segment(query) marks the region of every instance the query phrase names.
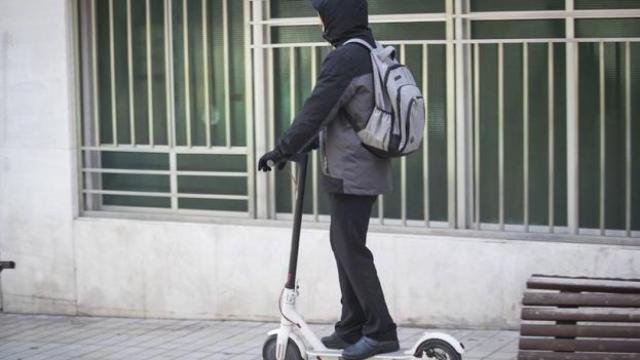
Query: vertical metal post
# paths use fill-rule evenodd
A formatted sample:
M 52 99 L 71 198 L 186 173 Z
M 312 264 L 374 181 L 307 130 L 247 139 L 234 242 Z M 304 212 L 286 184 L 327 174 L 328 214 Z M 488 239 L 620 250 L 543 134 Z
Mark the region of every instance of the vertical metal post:
M 92 101 L 93 111 L 94 140 L 93 144 L 97 147 L 101 146 L 100 123 L 100 108 L 98 78 L 98 69 L 97 38 L 97 0 L 91 0 L 91 53 L 92 81 L 93 97 Z
M 548 129 L 549 133 L 548 144 L 548 182 L 548 224 L 550 233 L 554 233 L 555 213 L 555 144 L 555 77 L 554 73 L 555 69 L 554 52 L 554 44 L 550 41 L 548 44 Z
M 476 230 L 480 230 L 480 173 L 481 169 L 480 162 L 480 100 L 479 96 L 480 88 L 480 44 L 476 43 L 474 46 L 474 89 L 473 93 L 474 103 L 474 165 L 475 169 L 474 174 L 475 177 L 474 182 L 474 208 L 475 226 Z
M 566 69 L 567 127 L 566 131 L 567 135 L 567 219 L 569 231 L 573 234 L 578 234 L 579 230 L 579 153 L 578 99 L 579 95 L 578 58 L 578 46 L 575 41 L 575 19 L 570 15 L 566 17 L 565 23 L 567 43 L 566 44 Z M 568 13 L 573 13 L 574 9 L 574 0 L 565 0 L 565 8 Z
M 231 137 L 231 108 L 230 99 L 231 95 L 230 74 L 229 36 L 229 15 L 228 0 L 222 0 L 223 24 L 223 62 L 224 73 L 225 95 L 224 103 L 225 107 L 225 127 L 226 132 L 225 134 L 226 144 L 227 148 L 232 146 Z
M 504 178 L 504 119 L 504 44 L 499 42 L 498 47 L 498 133 L 498 162 L 499 170 L 498 168 L 499 204 L 499 218 L 500 230 L 504 231 L 505 227 L 505 213 L 504 209 L 505 205 L 505 191 L 504 187 L 505 183 Z
M 269 83 L 268 104 L 269 108 L 267 140 L 268 144 L 267 146 L 271 149 L 275 147 L 275 131 L 276 126 L 275 109 L 276 105 L 275 100 L 275 94 L 276 90 L 275 85 L 275 70 L 274 49 L 269 47 L 268 54 L 268 79 Z M 275 186 L 276 176 L 275 172 L 271 172 L 268 177 L 269 179 L 269 189 L 268 198 L 270 214 L 275 218 L 277 217 L 277 211 L 276 184 Z
M 458 228 L 468 228 L 471 220 L 472 201 L 473 197 L 472 176 L 473 172 L 472 157 L 472 126 L 470 105 L 471 90 L 468 85 L 470 81 L 470 45 L 462 43 L 468 32 L 468 22 L 462 17 L 469 9 L 467 0 L 455 0 L 455 76 L 456 134 L 456 166 L 457 218 L 456 223 Z
M 430 205 L 429 156 L 429 121 L 430 123 L 429 109 L 430 105 L 429 100 L 429 53 L 427 44 L 423 44 L 422 48 L 423 68 L 422 70 L 423 76 L 422 80 L 423 90 L 422 89 L 425 105 L 425 122 L 423 138 L 423 182 L 424 192 L 423 207 L 425 225 L 430 228 Z
M 265 26 L 257 24 L 252 25 L 253 39 L 253 92 L 251 95 L 253 103 L 253 118 L 255 142 L 253 153 L 254 158 L 268 151 L 269 141 L 269 127 L 268 123 L 272 118 L 268 116 L 268 106 L 272 108 L 271 104 L 267 105 L 265 99 L 271 100 L 272 96 L 271 82 L 272 71 L 267 71 L 265 64 L 265 50 L 259 46 L 264 45 L 265 37 Z M 255 179 L 256 207 L 256 217 L 262 219 L 268 218 L 270 214 L 270 185 L 269 177 L 256 174 Z M 264 1 L 253 1 L 245 0 L 247 6 L 252 6 L 252 21 L 256 22 L 264 20 L 265 14 Z M 259 93 L 261 96 L 254 96 Z M 265 86 L 268 82 L 269 86 Z
M 173 11 L 171 3 L 172 0 L 165 0 L 164 4 L 165 26 L 165 48 L 167 79 L 167 114 L 168 128 L 167 126 L 168 136 L 167 141 L 170 148 L 169 156 L 170 184 L 170 190 L 171 196 L 170 201 L 172 211 L 177 211 L 179 207 L 178 197 L 177 196 L 178 190 L 177 167 L 177 154 L 175 150 L 176 140 L 176 133 L 175 128 L 176 124 L 175 117 L 175 98 L 174 94 L 175 86 L 175 82 L 173 56 L 174 52 L 173 45 Z
M 166 84 L 166 88 L 167 138 L 167 142 L 170 147 L 175 146 L 175 103 L 174 90 L 175 82 L 174 75 L 173 52 L 173 21 L 171 0 L 164 0 L 164 8 L 165 52 L 165 71 L 167 79 Z
M 455 61 L 454 4 L 453 0 L 446 0 L 446 64 L 446 78 L 447 98 L 446 102 L 447 124 L 447 158 L 448 200 L 448 222 L 449 228 L 456 228 L 456 195 L 457 191 L 456 170 L 456 130 L 455 73 Z
M 111 114 L 113 138 L 113 145 L 116 146 L 118 145 L 118 141 L 117 118 L 116 111 L 117 107 L 116 105 L 117 99 L 116 101 L 115 67 L 115 50 L 114 27 L 114 17 L 113 0 L 109 0 L 109 27 L 110 35 L 109 39 L 110 53 L 110 76 L 111 98 Z
M 528 43 L 524 43 L 523 46 L 523 96 L 523 215 L 525 232 L 529 232 L 529 58 Z
M 631 236 L 631 215 L 632 209 L 631 205 L 632 191 L 632 142 L 631 111 L 631 65 L 630 67 L 631 57 L 630 53 L 631 51 L 630 42 L 625 42 L 625 129 L 626 139 L 625 143 L 626 157 L 626 163 L 625 180 L 626 186 L 625 197 L 626 201 L 625 206 L 625 230 L 627 238 Z
M 147 109 L 148 123 L 149 141 L 149 145 L 153 147 L 155 145 L 154 130 L 154 119 L 153 96 L 153 75 L 152 52 L 151 19 L 151 7 L 150 0 L 146 0 L 145 8 L 146 26 L 146 41 L 147 83 Z
M 203 34 L 202 38 L 203 54 L 203 69 L 204 77 L 203 75 L 204 97 L 205 98 L 204 105 L 205 119 L 204 123 L 205 127 L 206 146 L 210 148 L 211 146 L 211 120 L 209 78 L 209 61 L 208 48 L 209 44 L 208 29 L 208 9 L 207 4 L 208 0 L 202 0 L 202 28 Z
M 245 104 L 246 108 L 245 115 L 247 152 L 246 155 L 247 159 L 248 181 L 248 210 L 250 218 L 257 218 L 256 197 L 256 163 L 255 158 L 254 125 L 253 86 L 254 88 L 253 73 L 253 68 L 251 44 L 252 40 L 251 23 L 251 4 L 249 0 L 243 0 L 244 35 L 245 84 Z M 210 129 L 210 122 L 206 126 Z
M 127 0 L 126 18 L 127 26 L 127 61 L 129 98 L 129 114 L 130 136 L 130 141 L 131 145 L 136 145 L 135 120 L 134 90 L 133 69 L 133 54 L 132 33 L 131 4 L 131 0 Z
M 402 157 L 400 160 L 401 170 L 400 191 L 401 189 L 401 218 L 402 224 L 406 226 L 407 222 L 407 170 L 406 157 Z M 400 61 L 402 64 L 406 64 L 406 48 L 405 44 L 400 44 Z
M 599 176 L 599 223 L 600 235 L 605 236 L 605 219 L 606 199 L 605 195 L 606 183 L 606 134 L 605 111 L 606 102 L 605 95 L 605 69 L 604 44 L 601 40 L 599 44 L 599 103 L 600 111 L 599 115 L 600 125 L 600 142 L 599 165 L 600 169 Z
M 187 146 L 192 147 L 191 114 L 190 75 L 189 32 L 188 9 L 188 0 L 183 0 L 182 4 L 183 6 L 183 42 L 184 64 L 183 68 L 184 76 L 185 106 L 185 114 L 186 130 Z

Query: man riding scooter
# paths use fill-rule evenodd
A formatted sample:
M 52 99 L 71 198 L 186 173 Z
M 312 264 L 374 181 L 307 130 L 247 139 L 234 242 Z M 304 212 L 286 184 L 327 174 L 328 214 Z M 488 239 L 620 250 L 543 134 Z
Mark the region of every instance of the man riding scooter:
M 364 148 L 352 125 L 364 123 L 370 118 L 375 106 L 373 71 L 369 49 L 359 43 L 344 43 L 352 39 L 361 39 L 375 48 L 375 40 L 368 26 L 367 0 L 311 0 L 312 4 L 319 14 L 324 26 L 324 37 L 335 48 L 325 59 L 314 89 L 292 124 L 281 137 L 275 148 L 259 160 L 258 168 L 262 171 L 270 171 L 272 166 L 282 169 L 290 157 L 319 146 L 322 172 L 321 183 L 330 200 L 330 241 L 337 265 L 342 298 L 342 312 L 333 334 L 322 338 L 324 345 L 331 349 L 344 349 L 341 356 L 347 360 L 365 359 L 381 353 L 396 351 L 399 347 L 395 324 L 389 313 L 375 267 L 372 252 L 365 246 L 371 211 L 378 195 L 391 190 L 391 160 L 378 157 Z

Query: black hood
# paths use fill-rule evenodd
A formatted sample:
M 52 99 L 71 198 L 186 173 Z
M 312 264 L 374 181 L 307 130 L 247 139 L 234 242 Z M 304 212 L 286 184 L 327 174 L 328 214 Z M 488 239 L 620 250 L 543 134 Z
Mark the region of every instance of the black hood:
M 365 40 L 374 46 L 374 40 L 371 31 L 368 26 L 368 8 L 366 0 L 311 0 L 312 6 L 317 10 L 321 17 L 325 26 L 323 37 L 333 45 L 337 47 L 346 41 L 353 38 L 360 38 Z

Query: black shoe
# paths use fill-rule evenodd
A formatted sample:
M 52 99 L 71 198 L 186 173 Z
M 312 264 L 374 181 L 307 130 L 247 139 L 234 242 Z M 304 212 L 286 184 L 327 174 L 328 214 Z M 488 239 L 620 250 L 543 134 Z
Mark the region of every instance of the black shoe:
M 363 336 L 358 342 L 344 349 L 341 356 L 346 360 L 361 360 L 369 358 L 379 354 L 387 353 L 397 351 L 399 348 L 399 343 L 397 340 L 391 341 L 379 341 Z
M 321 338 L 321 341 L 327 348 L 332 349 L 343 349 L 348 347 L 352 345 L 352 343 L 346 341 L 341 338 L 334 332 L 334 333 L 328 336 Z

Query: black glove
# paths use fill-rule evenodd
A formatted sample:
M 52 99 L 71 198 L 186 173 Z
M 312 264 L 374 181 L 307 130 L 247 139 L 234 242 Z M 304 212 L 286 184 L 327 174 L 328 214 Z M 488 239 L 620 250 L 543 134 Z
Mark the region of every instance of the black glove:
M 282 170 L 285 167 L 288 157 L 284 154 L 276 147 L 275 149 L 263 155 L 260 159 L 258 163 L 258 171 L 262 171 L 267 172 L 272 170 L 271 167 L 277 165 L 278 170 Z

